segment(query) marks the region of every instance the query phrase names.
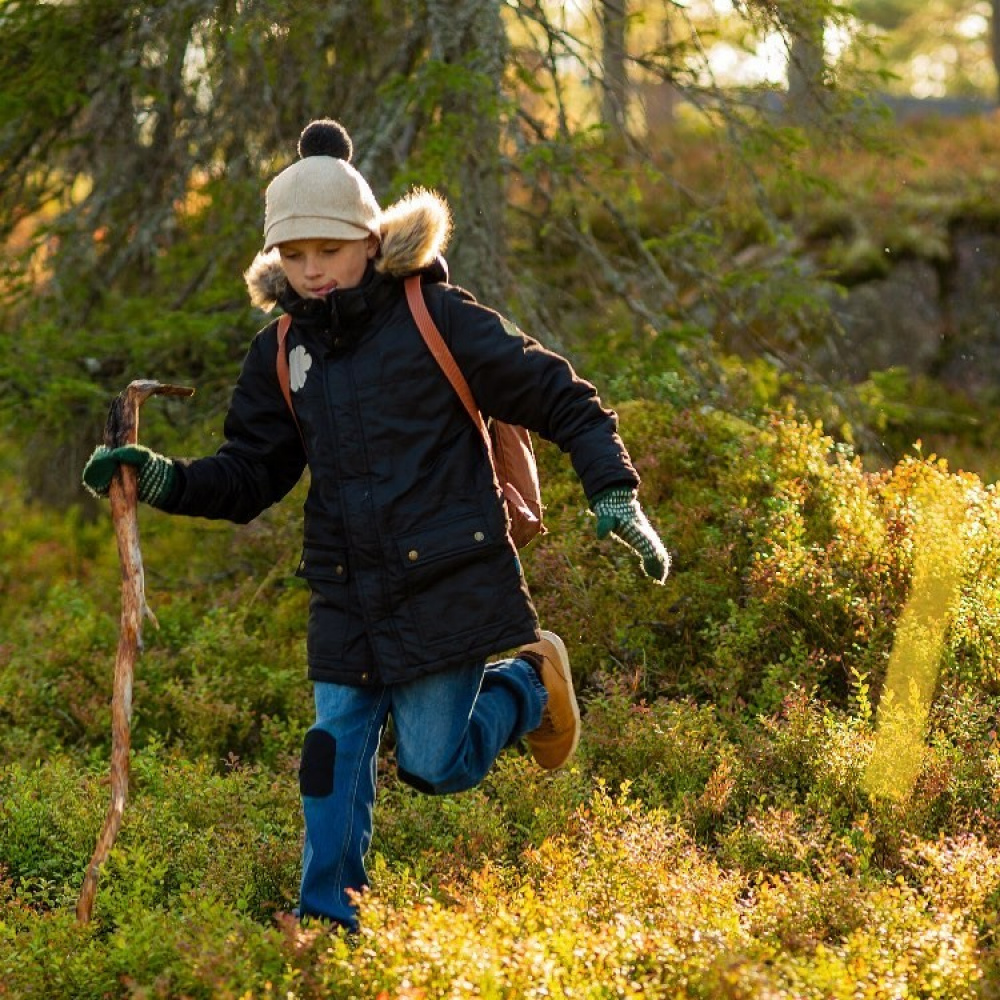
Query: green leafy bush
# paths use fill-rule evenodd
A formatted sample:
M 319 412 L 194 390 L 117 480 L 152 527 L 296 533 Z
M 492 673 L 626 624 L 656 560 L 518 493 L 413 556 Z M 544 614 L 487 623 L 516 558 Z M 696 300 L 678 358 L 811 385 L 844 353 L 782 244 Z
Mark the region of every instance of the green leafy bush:
M 541 618 L 581 647 L 580 668 L 587 680 L 602 671 L 635 673 L 640 694 L 710 698 L 714 704 L 768 713 L 777 708 L 794 685 L 846 707 L 854 675 L 866 676 L 877 702 L 899 618 L 910 591 L 915 533 L 926 528 L 926 512 L 918 509 L 922 489 L 960 489 L 963 522 L 945 526 L 962 550 L 962 584 L 958 608 L 948 630 L 943 674 L 990 687 L 997 672 L 995 643 L 991 642 L 997 598 L 998 508 L 996 490 L 969 473 L 952 474 L 941 459 L 912 456 L 888 470 L 869 471 L 846 445 L 836 443 L 819 425 L 788 412 L 740 420 L 721 410 L 676 409 L 663 403 L 634 402 L 622 407 L 622 431 L 644 480 L 640 496 L 673 553 L 674 568 L 665 588 L 649 588 L 626 549 L 593 540 L 593 522 L 559 466 L 543 451 L 552 537 L 544 539 L 526 558 Z
M 540 445 L 549 532 L 523 554 L 542 622 L 568 639 L 583 706 L 585 731 L 572 768 L 541 773 L 521 751 L 505 753 L 479 789 L 452 798 L 425 798 L 397 781 L 390 736 L 383 741 L 370 892 L 361 898 L 364 931 L 358 941 L 286 917 L 297 896 L 301 825 L 295 772 L 302 734 L 312 718 L 302 650 L 307 594 L 294 577 L 299 518 L 285 505 L 243 529 L 141 512 L 149 600 L 160 619 L 137 663 L 131 794 L 121 834 L 102 875 L 93 924 L 79 927 L 72 918 L 76 895 L 107 806 L 108 705 L 117 623 L 117 564 L 106 520 L 44 513 L 6 485 L 3 562 L 0 659 L 0 997 L 252 997 L 528 995 L 728 997 L 970 996 L 996 988 L 1000 757 L 995 623 L 999 614 L 996 488 L 920 453 L 877 471 L 797 411 L 754 408 L 749 382 L 735 411 L 678 375 L 649 382 L 659 396 L 621 404 L 621 430 L 643 478 L 642 501 L 670 547 L 675 567 L 665 587 L 650 586 L 630 551 L 594 536 L 594 522 L 563 455 Z M 916 741 L 914 786 L 901 801 L 874 795 L 867 781 L 899 618 L 913 595 L 915 558 L 930 529 L 956 544 L 962 573 L 954 600 L 938 609 L 946 626 L 933 703 Z M 949 520 L 920 499 L 934 489 L 956 491 L 960 512 Z

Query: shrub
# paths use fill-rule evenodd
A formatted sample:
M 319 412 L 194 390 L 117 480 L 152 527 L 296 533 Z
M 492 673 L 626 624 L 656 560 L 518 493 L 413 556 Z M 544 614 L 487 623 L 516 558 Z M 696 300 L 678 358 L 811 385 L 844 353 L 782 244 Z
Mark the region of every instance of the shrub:
M 708 798 L 702 799 L 713 776 L 720 782 L 725 773 L 725 783 L 716 788 L 711 808 L 717 815 L 725 811 L 730 793 L 736 780 L 732 769 L 739 766 L 714 709 L 687 701 L 660 699 L 649 704 L 636 700 L 621 683 L 609 678 L 603 693 L 592 696 L 588 702 L 585 733 L 580 754 L 592 773 L 611 788 L 629 787 L 631 793 L 651 807 L 662 806 L 681 813 L 693 813 L 700 803 L 707 808 Z
M 102 872 L 94 919 L 110 926 L 134 910 L 167 908 L 192 896 L 209 896 L 258 918 L 290 906 L 296 895 L 302 836 L 295 774 L 282 775 L 238 766 L 221 775 L 212 761 L 192 762 L 153 745 L 133 756 L 132 790 L 116 845 Z M 0 801 L 0 866 L 22 899 L 37 910 L 73 907 L 108 806 L 106 774 L 101 768 L 83 772 L 63 756 L 26 769 L 11 765 L 3 772 Z
M 997 672 L 995 643 L 990 642 L 998 606 L 998 507 L 995 490 L 968 473 L 955 477 L 937 457 L 906 459 L 890 470 L 869 472 L 847 446 L 836 444 L 819 426 L 788 413 L 741 420 L 721 411 L 676 410 L 668 404 L 634 403 L 621 407 L 624 435 L 643 478 L 642 500 L 673 554 L 674 566 L 665 588 L 649 588 L 627 549 L 592 539 L 592 524 L 562 471 L 546 465 L 552 533 L 528 553 L 528 573 L 543 620 L 577 644 L 585 686 L 603 671 L 636 675 L 638 696 L 681 696 L 770 714 L 794 686 L 846 708 L 854 676 L 865 676 L 877 702 L 895 635 L 895 625 L 910 594 L 915 543 L 927 512 L 918 505 L 922 490 L 959 490 L 965 521 L 949 527 L 963 552 L 961 593 L 945 646 L 944 674 L 991 684 Z
M 25 608 L 2 604 L 0 659 L 0 996 L 106 997 L 404 995 L 430 996 L 552 994 L 695 997 L 967 996 L 996 986 L 996 848 L 1000 841 L 1000 750 L 996 735 L 997 502 L 995 489 L 921 454 L 874 472 L 814 423 L 791 412 L 734 415 L 666 376 L 656 383 L 664 398 L 622 405 L 622 430 L 643 477 L 642 500 L 675 556 L 666 587 L 651 587 L 626 548 L 597 540 L 578 485 L 556 449 L 539 446 L 551 533 L 523 553 L 542 621 L 569 642 L 584 712 L 584 734 L 573 767 L 546 774 L 518 750 L 503 755 L 480 788 L 455 798 L 423 798 L 394 777 L 391 741 L 384 748 L 369 892 L 362 897 L 363 933 L 359 942 L 281 916 L 297 897 L 301 819 L 294 771 L 303 731 L 311 717 L 302 650 L 307 593 L 289 574 L 298 542 L 296 520 L 275 512 L 248 528 L 217 527 L 151 514 L 142 518 L 151 603 L 160 616 L 137 666 L 132 787 L 123 830 L 102 876 L 94 923 L 78 928 L 70 914 L 107 805 L 108 700 L 117 614 L 116 562 L 106 529 L 74 516 L 47 519 L 16 498 L 0 544 L 26 566 L 0 580 Z M 935 517 L 918 500 L 927 487 L 959 488 L 961 515 L 937 527 L 960 548 L 961 580 L 954 604 L 942 609 L 944 646 L 930 714 L 916 740 L 914 787 L 899 801 L 872 794 L 866 782 L 898 620 L 911 597 L 922 529 Z

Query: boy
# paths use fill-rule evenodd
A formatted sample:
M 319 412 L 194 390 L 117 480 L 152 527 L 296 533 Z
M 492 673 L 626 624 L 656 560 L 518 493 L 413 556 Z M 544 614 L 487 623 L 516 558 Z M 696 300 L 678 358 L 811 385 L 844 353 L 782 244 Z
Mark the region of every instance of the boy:
M 662 584 L 668 568 L 668 554 L 635 500 L 638 478 L 618 434 L 616 417 L 566 362 L 448 282 L 442 254 L 451 229 L 448 207 L 436 194 L 419 190 L 382 212 L 365 179 L 351 165 L 351 139 L 338 123 L 323 119 L 307 126 L 299 140 L 300 159 L 276 176 L 266 191 L 264 247 L 245 275 L 253 304 L 268 310 L 279 304 L 292 318 L 287 345 L 294 418 L 286 405 L 276 374 L 277 321 L 264 328 L 251 343 L 224 422 L 225 442 L 214 456 L 191 461 L 172 460 L 140 446 L 95 450 L 82 474 L 86 487 L 103 497 L 120 461 L 137 466 L 140 499 L 168 512 L 247 522 L 288 493 L 309 463 L 311 483 L 304 511 L 304 546 L 299 572 L 311 589 L 307 642 L 309 678 L 313 680 L 316 720 L 304 739 L 299 777 L 306 826 L 299 915 L 321 917 L 355 930 L 358 918 L 348 892 L 367 886 L 364 858 L 371 838 L 378 744 L 391 714 L 401 779 L 429 795 L 456 792 L 479 784 L 501 750 L 525 737 L 535 760 L 545 769 L 562 766 L 578 745 L 580 718 L 565 646 L 556 634 L 540 631 L 480 434 L 422 340 L 405 300 L 402 277 L 420 273 L 427 304 L 484 414 L 528 427 L 568 452 L 598 520 L 598 537 L 613 533 L 640 554 L 645 572 Z M 485 665 L 490 653 L 520 647 L 515 658 Z

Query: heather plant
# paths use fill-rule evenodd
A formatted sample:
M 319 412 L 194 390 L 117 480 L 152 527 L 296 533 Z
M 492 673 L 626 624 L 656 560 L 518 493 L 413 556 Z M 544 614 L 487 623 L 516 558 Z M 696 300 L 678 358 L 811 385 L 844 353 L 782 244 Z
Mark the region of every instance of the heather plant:
M 97 926 L 112 927 L 140 911 L 182 909 L 207 897 L 260 921 L 290 905 L 299 858 L 298 805 L 294 780 L 289 776 L 234 765 L 221 774 L 209 759 L 195 763 L 154 746 L 135 754 L 127 823 L 104 871 L 95 916 Z M 65 758 L 54 758 L 31 769 L 8 768 L 1 777 L 0 831 L 4 843 L 3 869 L 11 889 L 36 913 L 72 911 L 107 801 L 107 789 L 97 766 L 84 771 Z
M 154 511 L 143 510 L 141 530 L 148 602 L 157 619 L 143 624 L 144 650 L 135 681 L 133 737 L 138 746 L 152 739 L 183 744 L 192 755 L 264 757 L 270 761 L 299 748 L 309 693 L 303 681 L 303 619 L 307 590 L 293 575 L 298 553 L 290 539 L 295 530 L 288 516 L 272 511 L 257 525 L 239 528 L 178 519 L 175 523 Z M 12 493 L 5 509 L 7 517 L 0 540 L 0 577 L 5 599 L 0 606 L 0 718 L 5 725 L 2 759 L 30 759 L 58 748 L 106 752 L 110 738 L 108 707 L 119 613 L 119 568 L 106 508 L 93 505 L 103 517 L 89 521 L 75 508 L 64 514 L 47 514 Z M 30 605 L 34 614 L 17 613 Z
M 733 748 L 714 709 L 707 705 L 700 706 L 686 700 L 660 698 L 650 704 L 636 699 L 621 683 L 609 678 L 602 692 L 592 694 L 588 702 L 587 739 L 583 750 L 588 768 L 612 788 L 628 786 L 636 797 L 650 806 L 664 806 L 681 813 L 694 809 L 704 795 L 706 807 L 714 790 L 717 798 L 713 808 L 721 812 L 725 807 L 723 778 L 731 786 L 735 779 Z M 714 775 L 718 788 L 707 789 Z
M 373 865 L 374 889 L 362 899 L 365 931 L 356 946 L 316 928 L 292 932 L 279 914 L 295 884 L 297 806 L 288 776 L 238 768 L 224 774 L 157 749 L 137 755 L 130 820 L 101 887 L 96 936 L 67 920 L 79 866 L 87 854 L 86 817 L 94 821 L 101 806 L 100 781 L 82 784 L 67 761 L 52 761 L 32 773 L 8 768 L 3 789 L 4 815 L 3 843 L 25 845 L 7 854 L 8 878 L 0 918 L 10 956 L 5 982 L 12 996 L 88 996 L 122 995 L 202 996 L 281 995 L 373 995 L 423 989 L 427 996 L 457 996 L 479 986 L 486 995 L 528 994 L 543 989 L 597 996 L 740 996 L 764 988 L 789 996 L 848 996 L 865 981 L 878 983 L 874 997 L 906 987 L 915 995 L 959 996 L 985 972 L 974 946 L 974 927 L 989 922 L 997 880 L 987 842 L 967 836 L 939 842 L 906 836 L 892 866 L 878 867 L 871 824 L 862 814 L 840 835 L 822 813 L 841 778 L 825 779 L 825 755 L 843 743 L 844 726 L 804 702 L 790 706 L 757 741 L 771 749 L 771 759 L 754 759 L 762 746 L 736 745 L 753 776 L 752 797 L 773 796 L 772 802 L 729 817 L 734 831 L 713 850 L 696 844 L 677 813 L 650 809 L 633 796 L 594 791 L 529 838 L 490 818 L 490 795 L 519 787 L 528 766 L 517 755 L 505 761 L 497 780 L 511 784 L 455 798 L 452 807 L 431 814 L 427 799 L 393 785 L 383 805 L 389 819 Z M 789 780 L 773 782 L 766 767 L 781 759 L 804 764 L 795 799 Z M 946 895 L 930 889 L 951 873 L 974 879 L 967 889 L 951 884 Z M 47 948 L 61 956 L 57 962 L 36 962 Z M 51 839 L 35 842 L 37 831 L 51 831 Z
M 936 609 L 949 622 L 943 662 L 944 673 L 990 685 L 995 669 L 995 645 L 987 640 L 995 605 L 997 512 L 995 488 L 969 473 L 952 474 L 943 460 L 912 455 L 889 470 L 869 471 L 847 445 L 836 443 L 821 427 L 790 412 L 743 420 L 714 409 L 698 417 L 662 404 L 634 403 L 627 410 L 631 446 L 675 555 L 674 578 L 668 592 L 646 600 L 620 575 L 602 577 L 600 598 L 588 587 L 585 606 L 604 607 L 603 595 L 618 591 L 618 650 L 608 645 L 606 628 L 601 628 L 610 663 L 639 671 L 642 690 L 711 698 L 717 704 L 772 712 L 794 684 L 843 706 L 849 703 L 853 676 L 864 675 L 877 702 L 898 619 L 910 594 L 915 529 L 924 515 L 916 499 L 921 491 L 959 484 L 962 500 L 961 523 L 953 526 L 955 544 L 963 550 L 958 607 Z M 642 655 L 629 651 L 632 639 Z
M 661 398 L 624 403 L 622 427 L 675 564 L 665 588 L 644 587 L 628 554 L 595 541 L 593 520 L 561 455 L 539 446 L 550 533 L 522 553 L 541 615 L 573 648 L 585 723 L 573 767 L 543 774 L 517 749 L 505 755 L 480 788 L 456 797 L 424 798 L 396 778 L 391 730 L 383 740 L 371 891 L 362 896 L 363 931 L 357 942 L 287 917 L 296 897 L 301 833 L 295 768 L 309 709 L 301 648 L 306 592 L 294 578 L 297 518 L 281 508 L 249 527 L 218 526 L 141 514 L 148 592 L 161 627 L 149 629 L 137 670 L 131 793 L 121 834 L 101 879 L 93 924 L 76 925 L 72 908 L 107 802 L 108 699 L 117 619 L 117 567 L 106 521 L 46 516 L 11 492 L 3 535 L 2 587 L 28 614 L 4 600 L 0 646 L 0 997 L 254 997 L 540 995 L 705 997 L 967 997 L 996 995 L 1000 750 L 996 734 L 997 501 L 994 487 L 918 451 L 889 469 L 873 469 L 798 411 L 697 404 L 698 390 L 679 377 L 660 380 Z M 899 619 L 913 594 L 916 558 L 929 517 L 922 490 L 957 486 L 961 512 L 938 527 L 961 548 L 957 599 L 944 609 L 941 658 L 929 710 L 915 738 L 915 781 L 902 799 L 874 794 L 864 779 L 874 750 Z
M 115 865 L 106 874 L 94 925 L 75 925 L 67 910 L 69 864 L 31 882 L 9 872 L 0 882 L 0 966 L 6 995 L 93 998 L 112 996 L 316 998 L 333 995 L 457 997 L 559 995 L 698 998 L 756 996 L 849 997 L 864 989 L 871 996 L 974 997 L 993 972 L 987 942 L 1000 882 L 995 852 L 986 839 L 968 833 L 939 838 L 906 837 L 892 869 L 863 864 L 866 829 L 859 821 L 852 841 L 789 807 L 762 810 L 746 823 L 745 843 L 770 844 L 758 860 L 701 846 L 672 811 L 648 807 L 629 792 L 613 794 L 599 781 L 546 837 L 498 857 L 489 841 L 504 835 L 495 826 L 478 858 L 459 851 L 458 864 L 412 865 L 380 853 L 373 867 L 373 890 L 361 897 L 362 935 L 354 942 L 317 925 L 301 928 L 282 913 L 283 894 L 294 882 L 294 797 L 265 772 L 236 769 L 224 775 L 159 751 L 140 754 L 132 833 L 115 849 Z M 3 801 L 35 799 L 41 786 L 55 787 L 45 826 L 78 795 L 66 763 L 53 762 L 33 777 L 16 769 L 5 772 Z M 476 802 L 466 817 L 450 812 L 451 822 L 468 831 L 484 816 Z M 28 822 L 24 808 L 3 830 L 23 842 Z M 79 811 L 57 840 L 80 840 Z M 448 848 L 426 844 L 440 858 Z

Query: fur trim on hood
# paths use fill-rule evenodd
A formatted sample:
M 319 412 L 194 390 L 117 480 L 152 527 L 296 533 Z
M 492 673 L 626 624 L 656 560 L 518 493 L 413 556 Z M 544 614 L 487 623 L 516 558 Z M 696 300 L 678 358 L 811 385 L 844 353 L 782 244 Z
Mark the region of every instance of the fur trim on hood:
M 380 226 L 380 249 L 375 261 L 375 267 L 380 272 L 399 277 L 417 272 L 431 265 L 445 249 L 451 234 L 451 215 L 447 202 L 435 192 L 424 189 L 416 189 L 382 212 Z M 244 275 L 252 305 L 266 311 L 272 310 L 287 287 L 278 248 L 258 254 Z

